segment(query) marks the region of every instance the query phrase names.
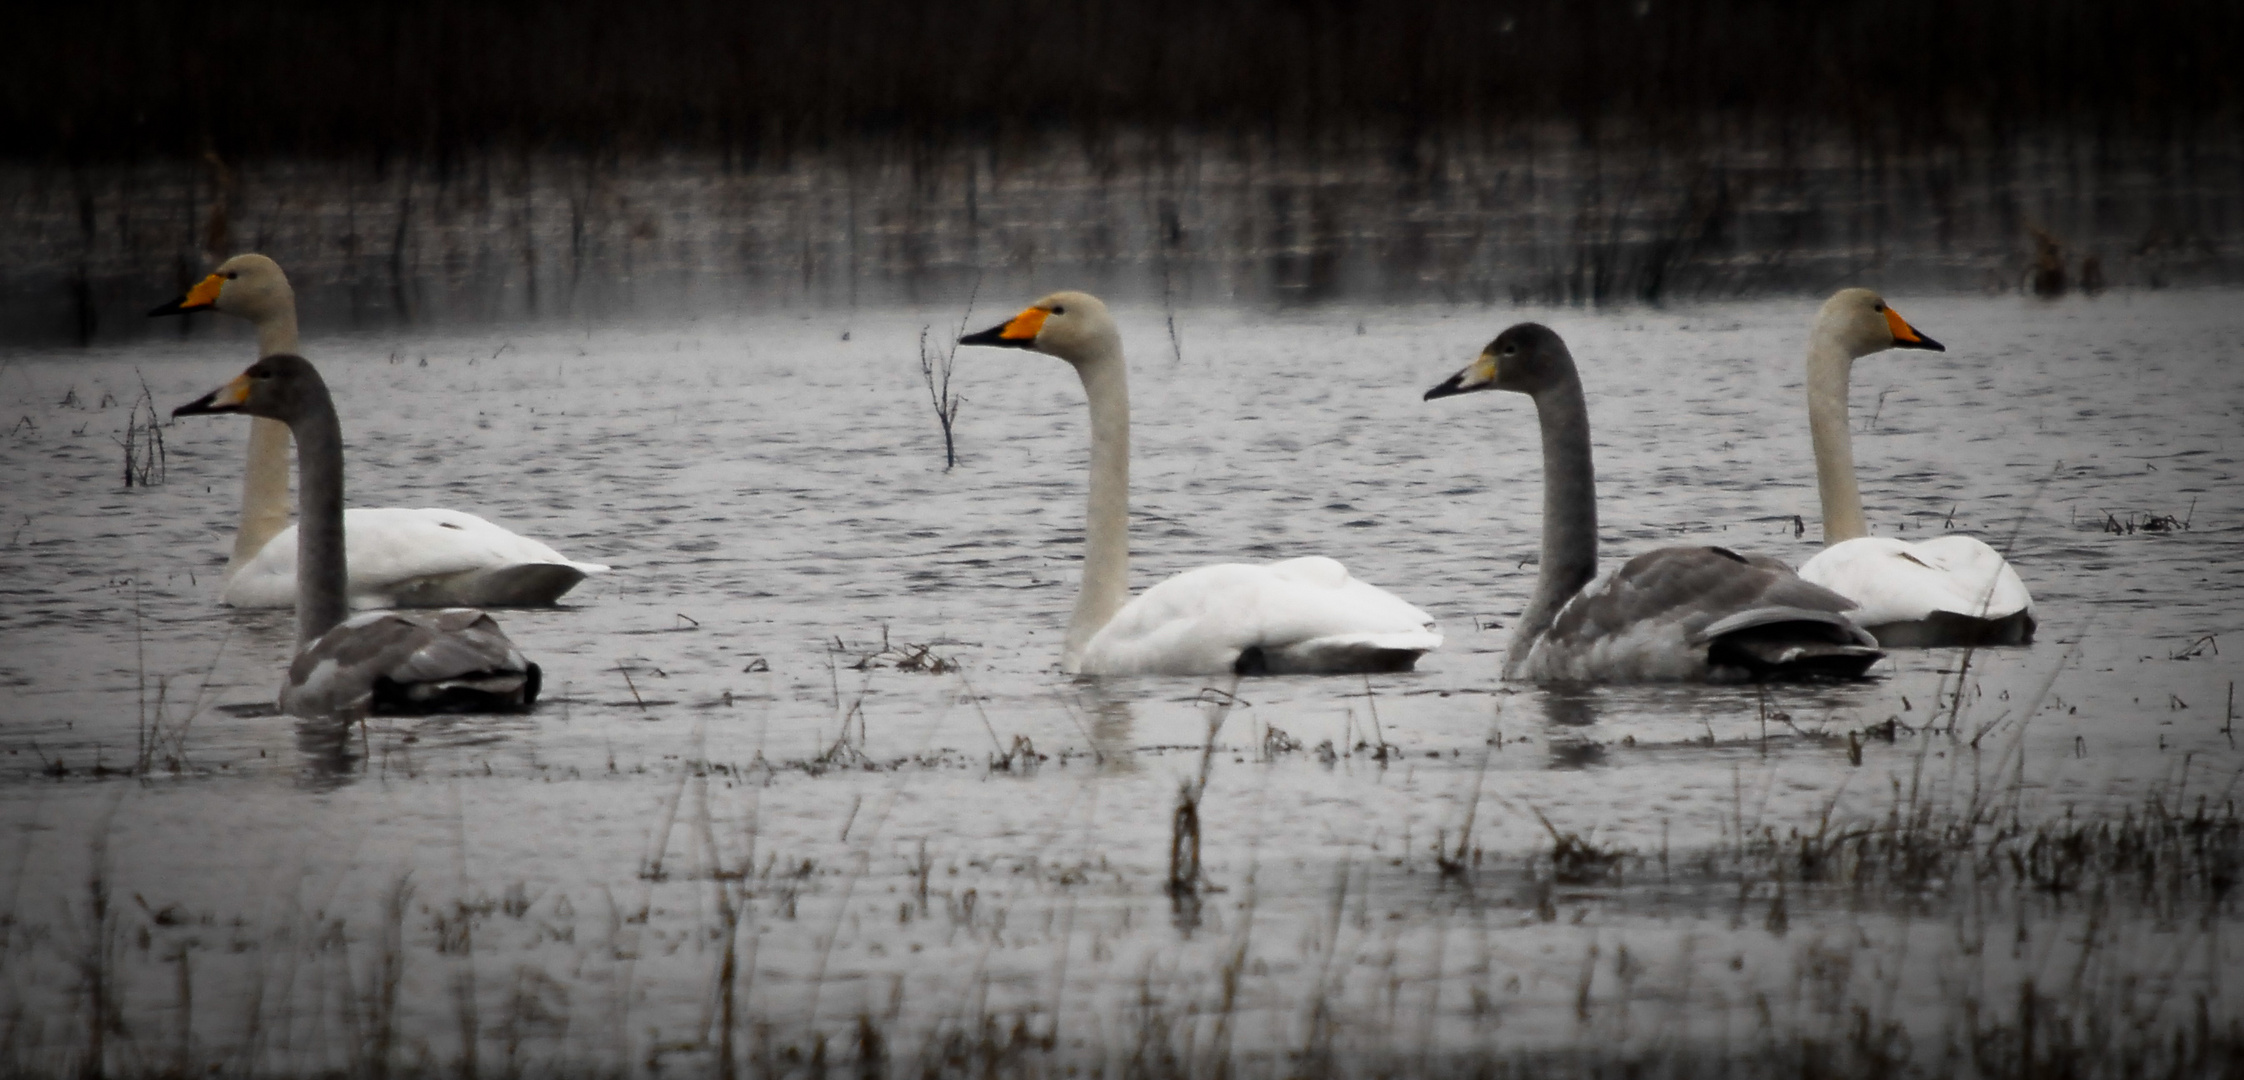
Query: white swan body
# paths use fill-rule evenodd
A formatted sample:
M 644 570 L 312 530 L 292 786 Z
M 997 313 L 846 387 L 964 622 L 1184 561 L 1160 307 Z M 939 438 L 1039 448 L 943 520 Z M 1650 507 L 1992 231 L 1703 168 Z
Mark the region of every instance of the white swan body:
M 1425 393 L 1428 399 L 1486 390 L 1506 390 L 1528 395 L 1536 404 L 1545 468 L 1541 559 L 1535 591 L 1517 620 L 1504 662 L 1504 678 L 1547 683 L 1715 682 L 1860 676 L 1882 656 L 1870 635 L 1849 618 L 1852 601 L 1806 581 L 1776 559 L 1750 558 L 1721 547 L 1669 547 L 1640 554 L 1613 570 L 1599 574 L 1594 472 L 1588 415 L 1576 367 L 1563 341 L 1545 326 L 1521 323 L 1504 331 L 1471 365 Z
M 566 559 L 547 545 L 510 532 L 479 517 L 458 511 L 385 508 L 346 510 L 350 601 L 356 607 L 550 606 L 589 574 L 608 570 L 608 566 Z M 222 602 L 236 607 L 285 607 L 295 602 L 295 529 L 289 523 L 288 426 L 265 417 L 253 422 L 244 481 L 241 519 L 221 593 Z M 292 290 L 277 263 L 262 254 L 242 254 L 229 259 L 180 298 L 149 313 L 166 316 L 211 309 L 246 319 L 258 329 L 260 356 L 297 352 L 298 329 Z
M 534 704 L 542 682 L 539 667 L 527 660 L 489 616 L 472 608 L 410 613 L 383 611 L 347 615 L 342 436 L 332 401 L 316 368 L 299 356 L 283 353 L 264 357 L 224 387 L 174 411 L 174 416 L 215 413 L 242 413 L 287 423 L 296 441 L 305 515 L 297 531 L 296 603 L 299 647 L 277 699 L 283 712 L 305 719 L 358 719 L 372 712 L 405 713 L 526 710 Z
M 1854 471 L 1846 407 L 1852 360 L 1893 347 L 1945 351 L 1939 343 L 1921 335 L 1869 289 L 1844 289 L 1833 295 L 1819 311 L 1811 331 L 1807 387 L 1826 548 L 1800 567 L 1800 576 L 1857 602 L 1856 621 L 1889 648 L 2030 643 L 2036 624 L 2028 589 L 2004 557 L 1979 539 L 1952 534 L 1917 543 L 1869 535 Z
M 465 512 L 436 508 L 357 508 L 344 511 L 349 601 L 352 608 L 540 606 L 550 604 L 589 574 L 606 570 L 605 566 L 568 560 L 548 546 Z M 287 527 L 232 573 L 222 592 L 223 603 L 238 607 L 284 607 L 294 603 L 296 587 L 296 525 Z
M 1086 645 L 1076 671 L 1096 675 L 1248 673 L 1281 674 L 1384 670 L 1438 647 L 1442 639 L 1427 614 L 1386 591 L 1352 577 L 1341 563 L 1319 555 L 1263 564 L 1217 564 L 1173 575 L 1131 600 Z
M 1898 647 L 1939 645 L 1963 639 L 1994 643 L 2017 643 L 2030 638 L 2032 602 L 2027 588 L 2003 556 L 1978 538 L 1949 534 L 1915 544 L 1888 537 L 1860 537 L 1832 544 L 1800 567 L 1801 577 L 1856 601 L 1861 610 L 1850 613 L 1884 645 Z M 2014 625 L 1989 635 L 1983 628 L 2007 622 Z
M 1443 640 L 1431 616 L 1385 591 L 1353 578 L 1339 562 L 1317 556 L 1264 564 L 1219 564 L 1175 575 L 1130 601 L 1127 588 L 1128 390 L 1118 330 L 1103 303 L 1081 292 L 1061 292 L 1045 298 L 999 327 L 962 338 L 960 343 L 1032 349 L 1071 362 L 1083 383 L 1091 417 L 1092 445 L 1083 581 L 1060 660 L 1064 672 L 1093 675 L 1304 674 L 1410 670 L 1419 657 Z

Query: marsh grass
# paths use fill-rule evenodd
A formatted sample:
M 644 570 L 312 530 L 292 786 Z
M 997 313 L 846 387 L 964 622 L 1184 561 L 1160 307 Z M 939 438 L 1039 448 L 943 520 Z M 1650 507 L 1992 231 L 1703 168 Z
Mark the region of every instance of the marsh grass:
M 1220 907 L 1185 862 L 1168 877 L 1189 887 L 1207 927 L 1127 979 L 1055 968 L 1047 988 L 1077 983 L 1065 1000 L 993 977 L 991 948 L 1035 923 L 1017 897 L 1001 907 L 966 882 L 931 885 L 946 856 L 922 838 L 900 870 L 905 925 L 950 926 L 981 959 L 953 973 L 908 966 L 861 1007 L 828 965 L 855 923 L 884 905 L 877 851 L 899 783 L 873 795 L 835 861 L 761 851 L 757 783 L 729 816 L 715 798 L 720 771 L 682 769 L 681 799 L 664 808 L 651 844 L 682 835 L 687 864 L 602 920 L 523 882 L 438 899 L 407 873 L 374 892 L 363 922 L 317 900 L 306 914 L 266 922 L 180 908 L 140 886 L 123 906 L 100 839 L 67 933 L 11 921 L 0 1010 L 0 1070 L 21 1076 L 360 1075 L 650 1075 L 680 1067 L 723 1075 L 1179 1076 L 1582 1075 L 1936 1076 L 2222 1075 L 2244 1051 L 2244 1028 L 2216 970 L 2244 876 L 2244 830 L 2229 777 L 2213 790 L 2157 789 L 2118 809 L 2023 813 L 2014 798 L 1930 797 L 1897 784 L 1882 814 L 1794 826 L 1751 822 L 1731 842 L 1657 856 L 1605 847 L 1546 821 L 1550 847 L 1469 859 L 1447 848 L 1461 892 L 1402 890 L 1353 858 L 1337 863 L 1303 954 L 1263 929 L 1252 870 Z M 605 1003 L 639 997 L 703 971 L 701 1017 L 647 1042 Z M 1524 947 L 1542 939 L 1580 961 L 1561 993 L 1523 992 Z M 1084 950 L 1071 914 L 1084 887 L 1054 877 L 1055 950 Z M 698 888 L 710 901 L 657 935 L 648 914 Z M 1652 947 L 1676 937 L 1626 916 L 1664 910 L 1699 947 Z M 1401 939 L 1370 911 L 1415 905 Z M 806 924 L 809 938 L 774 955 L 778 928 Z M 670 938 L 707 942 L 665 960 L 649 943 Z M 1722 958 L 1753 957 L 1741 974 Z

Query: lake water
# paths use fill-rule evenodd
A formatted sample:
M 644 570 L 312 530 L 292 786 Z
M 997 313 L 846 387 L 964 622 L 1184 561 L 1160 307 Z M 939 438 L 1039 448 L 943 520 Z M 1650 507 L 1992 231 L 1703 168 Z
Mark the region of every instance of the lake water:
M 120 1071 L 194 1064 L 302 1073 L 376 1059 L 421 1067 L 711 1068 L 725 1053 L 784 1072 L 839 1060 L 1000 1063 L 1033 1050 L 1124 1066 L 1157 1049 L 1175 1072 L 1315 1050 L 1375 1057 L 1474 1047 L 1689 1045 L 1849 1021 L 1818 987 L 1888 986 L 1882 1008 L 1929 1053 L 1957 985 L 1999 988 L 2076 968 L 2061 941 L 1959 952 L 1956 937 L 2029 914 L 1927 912 L 1712 882 L 1670 867 L 1749 837 L 1885 816 L 1905 797 L 1958 806 L 1997 789 L 2029 816 L 2114 813 L 2145 798 L 2228 800 L 2244 768 L 2225 719 L 2244 639 L 2244 322 L 2237 292 L 2177 290 L 2067 300 L 1892 296 L 1947 353 L 1882 353 L 1855 365 L 1856 455 L 1873 531 L 1907 538 L 1963 529 L 2009 547 L 2043 622 L 2030 648 L 1894 653 L 1870 683 L 1830 687 L 1537 689 L 1500 684 L 1497 663 L 1535 575 L 1541 481 L 1532 406 L 1509 394 L 1420 401 L 1508 323 L 1535 318 L 1567 337 L 1590 395 L 1607 561 L 1665 544 L 1712 543 L 1804 561 L 1818 536 L 1800 362 L 1812 301 L 1756 301 L 1615 312 L 1499 307 L 1179 308 L 1119 307 L 1134 370 L 1133 583 L 1214 561 L 1328 554 L 1437 616 L 1448 642 L 1413 674 L 1347 678 L 1074 680 L 1054 670 L 1079 548 L 1087 436 L 1080 388 L 1065 363 L 1033 354 L 959 351 L 958 466 L 947 471 L 916 344 L 956 336 L 960 307 L 782 310 L 661 322 L 305 336 L 343 415 L 352 505 L 458 507 L 614 567 L 550 610 L 501 612 L 504 627 L 545 670 L 546 701 L 525 717 L 378 720 L 340 746 L 271 713 L 292 614 L 216 605 L 248 424 L 201 417 L 166 426 L 164 483 L 122 486 L 128 411 L 145 388 L 161 414 L 225 381 L 252 357 L 246 327 L 215 326 L 185 341 L 0 355 L 0 890 L 2 1051 L 40 1072 L 83 1062 L 96 999 L 117 1024 L 103 1051 Z M 2176 1004 L 2237 1017 L 2234 900 L 2189 919 L 2114 922 L 2093 983 L 2154 971 Z M 1180 785 L 1205 775 L 1198 816 L 1208 892 L 1179 904 L 1166 891 Z M 1569 884 L 1548 855 L 1562 832 L 1629 854 L 1626 883 Z M 1033 297 L 983 297 L 966 325 L 979 330 Z M 899 669 L 922 646 L 957 670 Z M 1895 718 L 1897 738 L 1845 738 Z M 1442 874 L 1436 846 L 1472 866 Z

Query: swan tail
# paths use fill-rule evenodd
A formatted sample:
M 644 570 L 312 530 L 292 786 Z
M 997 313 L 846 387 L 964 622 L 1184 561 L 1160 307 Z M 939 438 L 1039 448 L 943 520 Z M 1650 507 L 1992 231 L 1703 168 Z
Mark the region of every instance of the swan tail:
M 1739 671 L 1753 681 L 1860 678 L 1884 655 L 1873 636 L 1838 612 L 1792 607 L 1766 607 L 1738 613 L 1709 625 L 1693 637 L 1707 646 L 1707 660 L 1711 669 Z
M 551 607 L 588 575 L 577 564 L 536 562 L 474 570 L 398 583 L 386 592 L 392 607 Z
M 1890 648 L 1920 648 L 2020 645 L 2032 643 L 2038 623 L 2031 611 L 2022 610 L 1996 618 L 1979 618 L 1949 611 L 1936 611 L 1922 619 L 1873 625 L 1867 628 L 1882 646 Z
M 427 682 L 401 682 L 384 677 L 376 679 L 372 693 L 372 710 L 378 714 L 409 715 L 457 713 L 522 712 L 532 708 L 542 686 L 542 671 L 536 663 L 527 663 L 522 670 L 496 670 L 475 672 Z
M 1279 646 L 1252 646 L 1242 651 L 1232 667 L 1238 674 L 1340 674 L 1405 672 L 1413 670 L 1418 658 L 1440 646 L 1441 635 L 1426 631 L 1332 635 Z
M 1709 660 L 1713 666 L 1743 669 L 1753 681 L 1779 681 L 1863 678 L 1869 667 L 1885 656 L 1880 649 L 1859 645 L 1843 645 L 1814 641 L 1780 640 L 1747 634 L 1721 639 L 1710 649 Z

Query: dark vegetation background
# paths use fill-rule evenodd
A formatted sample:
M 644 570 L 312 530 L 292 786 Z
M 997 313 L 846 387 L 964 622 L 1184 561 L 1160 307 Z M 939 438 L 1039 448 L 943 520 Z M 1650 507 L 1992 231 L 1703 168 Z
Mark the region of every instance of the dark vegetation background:
M 194 4 L 149 2 L 28 5 L 11 16 L 15 56 L 0 66 L 11 155 L 73 162 L 276 155 L 445 157 L 504 148 L 634 153 L 691 147 L 760 155 L 876 137 L 942 145 L 1059 132 L 1095 141 L 1121 128 L 1257 132 L 1310 143 L 1335 132 L 1374 129 L 1393 136 L 1559 120 L 1592 137 L 1610 124 L 1663 140 L 1705 138 L 1707 126 L 1785 125 L 1904 149 L 2009 136 L 2055 122 L 2164 138 L 2237 118 L 2244 6 L 2225 0 L 1858 0 L 1677 3 L 1670 0 L 1429 0 L 1413 3 L 1330 0 L 1003 0 L 734 3 L 717 0 Z
M 191 4 L 172 2 L 27 5 L 14 13 L 0 68 L 0 176 L 10 207 L 11 291 L 65 288 L 78 336 L 94 335 L 119 296 L 173 283 L 233 249 L 272 243 L 318 305 L 326 282 L 354 282 L 356 315 L 551 310 L 556 273 L 578 280 L 562 307 L 635 304 L 582 295 L 583 272 L 611 269 L 629 246 L 696 232 L 701 248 L 641 251 L 634 269 L 827 298 L 990 271 L 1078 270 L 1111 287 L 1312 299 L 1354 295 L 1594 302 L 1791 287 L 1880 270 L 1953 288 L 2025 287 L 2054 260 L 2067 285 L 2228 279 L 2240 184 L 2238 72 L 2244 5 L 2220 0 L 2113 3 L 2048 0 L 1670 3 L 1665 0 L 1361 3 L 1338 0 L 1011 0 L 724 3 L 713 0 Z M 692 208 L 692 222 L 636 219 L 627 204 Z M 340 237 L 305 214 L 350 203 Z M 804 189 L 844 191 L 842 209 L 803 204 Z M 1122 210 L 1085 186 L 1138 190 Z M 458 303 L 466 279 L 506 293 Z M 675 189 L 687 177 L 725 187 L 718 197 Z

